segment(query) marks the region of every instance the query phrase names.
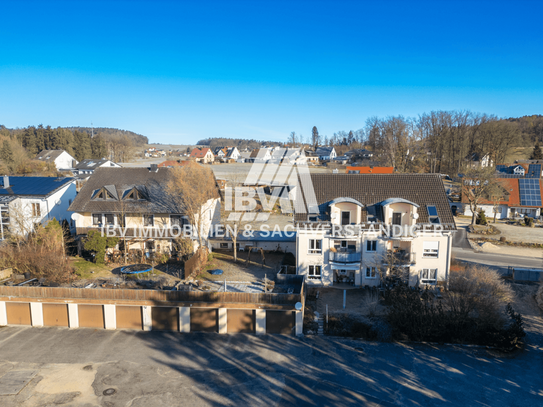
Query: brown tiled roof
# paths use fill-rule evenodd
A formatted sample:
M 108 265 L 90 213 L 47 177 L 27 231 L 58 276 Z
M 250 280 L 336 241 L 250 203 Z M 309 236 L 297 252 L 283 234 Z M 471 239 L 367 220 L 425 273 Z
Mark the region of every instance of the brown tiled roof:
M 451 229 L 456 229 L 453 217 L 442 181 L 438 174 L 310 174 L 311 179 L 320 213 L 319 220 L 329 220 L 329 203 L 334 199 L 342 197 L 354 199 L 364 205 L 362 212 L 363 221 L 367 216 L 368 207 L 374 207 L 378 220 L 382 221 L 382 213 L 380 203 L 391 198 L 400 198 L 419 204 L 417 222 L 422 224 L 429 223 L 429 216 L 427 210 L 428 204 L 436 207 L 441 224 L 449 224 Z M 302 188 L 298 187 L 296 193 L 297 202 L 295 207 L 299 208 L 304 201 Z M 305 213 L 295 213 L 295 221 L 307 221 L 309 215 Z
M 147 168 L 106 168 L 97 169 L 84 185 L 70 206 L 68 210 L 73 212 L 152 213 L 171 213 L 176 214 L 183 213 L 166 191 L 168 182 L 170 178 L 176 169 L 170 168 L 160 168 L 156 171 L 151 171 Z M 134 187 L 145 199 L 136 201 L 123 199 Z M 108 191 L 112 198 L 106 199 L 91 199 L 97 196 L 100 190 Z M 219 197 L 218 189 L 215 197 Z

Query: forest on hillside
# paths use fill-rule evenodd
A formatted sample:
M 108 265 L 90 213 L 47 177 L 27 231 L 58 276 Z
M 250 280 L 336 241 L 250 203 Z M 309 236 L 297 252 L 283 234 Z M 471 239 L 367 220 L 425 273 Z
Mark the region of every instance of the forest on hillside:
M 79 161 L 89 158 L 108 158 L 118 162 L 126 162 L 132 158 L 135 148 L 147 143 L 147 137 L 128 131 L 115 129 L 99 128 L 92 129 L 94 134 L 91 138 L 91 128 L 64 128 L 39 125 L 18 129 L 9 129 L 4 126 L 0 126 L 0 168 L 4 173 L 17 174 L 41 174 L 54 172 L 54 168 L 49 168 L 43 163 L 38 162 L 34 159 L 37 154 L 44 150 L 54 150 L 61 149 L 66 151 Z

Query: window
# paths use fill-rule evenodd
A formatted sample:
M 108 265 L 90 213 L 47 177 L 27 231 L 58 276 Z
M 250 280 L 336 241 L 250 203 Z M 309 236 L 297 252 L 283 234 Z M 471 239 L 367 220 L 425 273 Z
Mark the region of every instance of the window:
M 143 218 L 143 222 L 144 226 L 154 226 L 154 216 L 152 215 L 144 215 Z
M 72 203 L 72 199 L 69 199 L 69 207 Z
M 39 203 L 32 203 L 32 213 L 33 217 L 40 217 L 41 215 L 41 204 Z
M 182 216 L 180 215 L 171 215 L 170 218 L 171 226 L 182 226 Z
M 422 269 L 420 275 L 420 279 L 421 283 L 430 284 L 436 284 L 437 282 L 437 269 Z
M 311 279 L 321 279 L 321 274 L 322 266 L 320 265 L 310 265 L 309 267 L 308 278 Z
M 423 242 L 423 257 L 430 258 L 438 258 L 439 248 L 439 242 Z
M 350 211 L 342 211 L 341 214 L 341 225 L 349 225 L 350 223 Z
M 92 217 L 92 224 L 95 225 L 100 225 L 102 222 L 102 215 L 100 214 L 93 214 Z
M 368 252 L 375 252 L 377 247 L 377 241 L 375 240 L 369 240 L 367 241 L 366 250 Z
M 105 214 L 105 223 L 108 225 L 114 225 L 115 223 L 114 217 L 115 218 L 113 214 Z
M 322 240 L 316 239 L 310 239 L 309 242 L 309 248 L 308 253 L 311 254 L 321 254 L 322 252 Z
M 366 273 L 365 277 L 370 279 L 378 277 L 377 276 L 376 267 L 366 267 Z
M 220 248 L 223 249 L 228 249 L 229 245 L 228 243 L 220 243 Z
M 400 213 L 393 213 L 392 222 L 393 225 L 401 225 L 401 218 L 402 214 Z
M 430 223 L 437 224 L 441 223 L 440 222 L 440 219 L 439 219 L 436 207 L 433 205 L 428 205 L 427 208 Z

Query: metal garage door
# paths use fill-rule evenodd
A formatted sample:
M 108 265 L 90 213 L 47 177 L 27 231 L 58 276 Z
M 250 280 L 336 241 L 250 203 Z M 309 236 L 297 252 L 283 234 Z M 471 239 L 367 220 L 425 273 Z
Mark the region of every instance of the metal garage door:
M 131 329 L 142 330 L 142 311 L 140 306 L 116 306 L 116 327 L 120 329 Z
M 30 303 L 6 302 L 7 320 L 8 324 L 25 325 L 31 325 Z
M 81 327 L 104 328 L 104 324 L 103 305 L 98 305 L 78 304 L 79 326 Z
M 273 334 L 293 334 L 294 332 L 295 320 L 294 311 L 274 311 L 266 310 L 266 333 Z
M 43 304 L 43 318 L 44 326 L 59 326 L 68 327 L 68 309 L 67 304 Z
M 152 330 L 164 330 L 179 331 L 179 326 L 178 307 L 152 307 Z
M 227 333 L 255 333 L 255 310 L 239 309 L 227 309 Z
M 218 332 L 218 309 L 192 308 L 190 310 L 190 328 L 191 332 Z

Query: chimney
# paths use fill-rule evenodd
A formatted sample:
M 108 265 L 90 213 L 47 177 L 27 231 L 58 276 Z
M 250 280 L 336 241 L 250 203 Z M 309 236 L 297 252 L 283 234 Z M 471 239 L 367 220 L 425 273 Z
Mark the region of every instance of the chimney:
M 9 177 L 8 175 L 4 175 L 3 180 L 4 189 L 6 189 L 10 187 L 9 181 Z

